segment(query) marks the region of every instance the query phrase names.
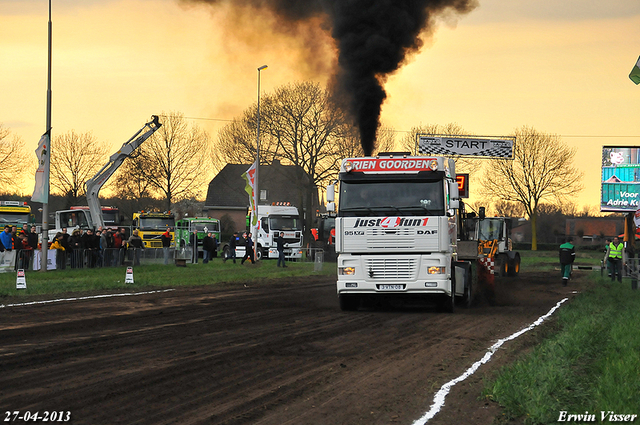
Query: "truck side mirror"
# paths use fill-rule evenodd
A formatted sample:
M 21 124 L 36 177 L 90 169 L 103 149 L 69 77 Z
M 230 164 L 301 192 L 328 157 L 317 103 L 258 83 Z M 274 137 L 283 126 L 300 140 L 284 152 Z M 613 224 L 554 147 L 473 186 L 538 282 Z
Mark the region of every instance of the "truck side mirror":
M 459 191 L 457 181 L 453 181 L 449 182 L 449 204 L 448 208 L 451 209 L 458 209 L 460 206 L 459 195 Z
M 328 203 L 333 203 L 335 200 L 335 185 L 333 184 L 331 184 L 327 186 L 326 193 L 326 199 Z

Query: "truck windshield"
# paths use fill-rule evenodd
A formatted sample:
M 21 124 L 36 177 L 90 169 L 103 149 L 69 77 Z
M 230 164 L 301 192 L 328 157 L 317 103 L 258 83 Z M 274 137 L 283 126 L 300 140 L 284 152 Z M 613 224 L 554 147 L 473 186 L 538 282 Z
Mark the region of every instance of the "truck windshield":
M 302 225 L 301 221 L 298 216 L 286 215 L 269 215 L 269 228 L 272 230 L 286 231 L 295 230 L 302 230 Z
M 63 227 L 78 227 L 82 229 L 88 229 L 88 221 L 85 214 L 88 214 L 88 211 L 78 210 L 76 211 L 68 212 L 64 212 L 60 213 L 60 225 Z
M 219 230 L 219 223 L 217 222 L 194 222 L 196 223 L 192 223 L 192 231 L 196 230 L 199 232 L 218 232 Z
M 380 181 L 372 182 L 342 181 L 340 185 L 339 216 L 375 216 L 397 214 L 418 216 L 433 215 L 445 215 L 444 185 L 442 181 L 428 181 L 397 180 L 393 181 Z
M 168 227 L 173 230 L 175 223 L 175 219 L 165 218 L 141 218 L 139 228 L 144 231 L 155 231 L 153 230 L 164 231 Z
M 6 224 L 10 224 L 21 225 L 29 222 L 29 213 L 5 212 L 0 212 L 0 223 Z
M 478 224 L 478 240 L 501 240 L 502 228 L 503 220 L 486 218 L 480 220 Z
M 119 216 L 117 211 L 109 210 L 111 211 L 104 211 L 103 209 L 103 220 L 105 224 L 112 225 L 116 225 L 120 224 Z

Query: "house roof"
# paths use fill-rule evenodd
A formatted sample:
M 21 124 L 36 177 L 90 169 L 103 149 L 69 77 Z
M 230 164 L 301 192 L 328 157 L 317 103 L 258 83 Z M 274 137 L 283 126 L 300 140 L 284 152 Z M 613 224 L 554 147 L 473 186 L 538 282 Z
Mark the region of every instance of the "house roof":
M 271 165 L 261 165 L 259 171 L 259 190 L 267 190 L 267 203 L 276 202 L 290 202 L 295 205 L 299 204 L 300 198 L 300 190 L 310 179 L 301 167 L 290 165 L 281 165 L 277 160 Z M 245 208 L 249 206 L 249 197 L 245 189 L 246 182 L 241 175 L 251 168 L 251 164 L 227 164 L 210 182 L 205 203 L 205 209 L 220 208 Z M 263 200 L 260 204 L 266 203 Z

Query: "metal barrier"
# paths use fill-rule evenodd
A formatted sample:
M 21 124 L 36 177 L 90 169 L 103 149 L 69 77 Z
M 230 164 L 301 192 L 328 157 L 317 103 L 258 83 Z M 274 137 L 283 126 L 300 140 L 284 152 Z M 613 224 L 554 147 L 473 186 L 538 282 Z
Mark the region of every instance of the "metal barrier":
M 321 248 L 299 248 L 302 252 L 302 256 L 301 261 L 306 262 L 316 262 L 316 259 L 319 255 L 322 259 L 319 261 L 324 262 L 324 250 Z
M 87 250 L 81 249 L 65 251 L 61 250 L 56 250 L 55 254 L 48 254 L 55 256 L 55 266 L 53 266 L 53 259 L 51 267 L 59 270 L 85 268 L 96 268 L 129 266 L 147 264 L 164 264 L 173 264 L 175 252 L 174 248 L 169 248 L 168 252 L 161 248 L 148 248 L 144 249 L 136 248 L 121 249 L 117 248 L 110 248 L 101 250 Z M 16 253 L 14 269 L 35 270 L 39 270 L 40 253 L 32 250 L 17 250 Z M 34 258 L 38 263 L 34 268 Z M 165 261 L 165 253 L 167 256 Z
M 57 269 L 62 270 L 66 269 L 118 267 L 152 264 L 174 264 L 176 260 L 185 260 L 190 263 L 192 262 L 192 251 L 190 247 L 176 249 L 172 248 L 167 249 L 161 248 L 129 248 L 125 249 L 115 248 L 109 248 L 101 250 L 89 250 L 81 249 L 66 251 L 59 250 L 49 253 L 50 269 Z M 38 270 L 40 262 L 40 252 L 31 250 L 16 250 L 14 270 L 22 269 L 27 270 Z M 322 264 L 328 260 L 327 255 L 322 248 L 301 248 L 303 257 L 297 261 L 315 263 L 314 269 L 322 270 Z M 34 258 L 38 264 L 34 267 Z M 287 259 L 287 261 L 296 261 L 296 260 Z M 243 257 L 237 257 L 238 261 Z
M 627 258 L 622 268 L 623 270 L 623 277 L 628 277 L 631 281 L 631 287 L 633 290 L 637 290 L 639 276 L 640 274 L 640 258 L 634 257 L 630 257 L 632 258 Z
M 637 289 L 637 283 L 640 278 L 640 258 L 634 257 L 627 257 L 626 251 L 624 257 L 620 264 L 620 274 L 621 278 L 630 279 L 631 283 L 631 288 L 635 290 Z M 603 260 L 601 263 L 601 277 L 606 277 L 611 278 L 613 273 L 611 263 Z M 614 280 L 618 280 L 618 276 L 614 276 Z

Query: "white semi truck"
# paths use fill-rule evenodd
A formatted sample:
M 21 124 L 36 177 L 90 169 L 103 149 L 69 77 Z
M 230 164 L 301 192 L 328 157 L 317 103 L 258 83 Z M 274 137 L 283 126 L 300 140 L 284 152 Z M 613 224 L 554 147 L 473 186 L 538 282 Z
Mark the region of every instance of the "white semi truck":
M 278 254 L 275 239 L 281 232 L 284 233 L 285 247 L 285 257 L 289 260 L 297 260 L 302 257 L 303 235 L 303 230 L 302 219 L 297 208 L 287 203 L 275 203 L 271 205 L 258 205 L 257 211 L 258 217 L 258 221 L 256 233 L 253 239 L 257 242 L 258 250 L 258 258 L 265 257 L 278 259 Z
M 335 227 L 338 276 L 337 281 L 337 292 L 342 310 L 355 310 L 364 303 L 382 298 L 414 298 L 418 297 L 439 298 L 442 306 L 453 313 L 456 299 L 467 302 L 472 300 L 472 260 L 458 259 L 457 236 L 459 202 L 454 160 L 438 157 L 412 157 L 405 154 L 392 154 L 387 156 L 350 158 L 343 160 L 339 175 L 339 199 Z M 331 204 L 334 200 L 334 185 L 329 185 L 326 198 Z M 474 252 L 471 258 L 478 257 Z

